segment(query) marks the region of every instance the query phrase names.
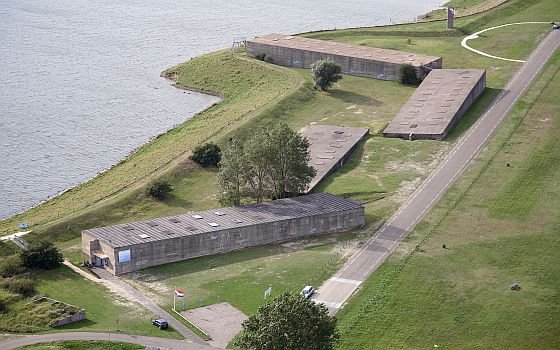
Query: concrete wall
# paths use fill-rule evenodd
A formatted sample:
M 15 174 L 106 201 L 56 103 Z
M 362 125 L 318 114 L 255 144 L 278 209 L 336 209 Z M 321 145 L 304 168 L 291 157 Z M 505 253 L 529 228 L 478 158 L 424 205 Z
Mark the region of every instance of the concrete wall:
M 192 258 L 226 252 L 244 248 L 289 240 L 310 235 L 345 231 L 363 225 L 365 221 L 363 208 L 340 212 L 259 224 L 217 231 L 188 235 L 113 249 L 102 242 L 99 242 L 104 253 L 109 256 L 109 265 L 107 270 L 117 275 L 134 271 L 149 267 Z M 97 245 L 95 238 L 83 233 L 82 239 L 86 242 L 83 247 L 85 253 L 91 251 L 91 246 Z M 131 262 L 121 263 L 115 260 L 119 251 L 131 250 Z
M 247 54 L 253 57 L 264 53 L 268 57 L 272 59 L 272 63 L 289 67 L 310 68 L 310 65 L 321 59 L 330 59 L 341 65 L 342 71 L 345 74 L 367 77 L 384 80 L 397 80 L 397 77 L 400 64 L 386 62 L 325 53 L 311 51 L 295 48 L 288 48 L 247 41 Z M 442 58 L 432 63 L 427 62 L 426 66 L 436 69 L 442 68 Z M 417 68 L 417 72 L 420 76 L 420 68 Z
M 76 313 L 61 320 L 57 320 L 52 322 L 49 327 L 57 327 L 77 322 L 84 320 L 86 317 L 86 311 L 82 309 Z

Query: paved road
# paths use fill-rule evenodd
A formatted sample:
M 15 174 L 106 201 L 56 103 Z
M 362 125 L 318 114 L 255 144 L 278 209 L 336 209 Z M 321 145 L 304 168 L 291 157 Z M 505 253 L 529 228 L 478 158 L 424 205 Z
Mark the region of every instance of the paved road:
M 129 297 L 128 299 L 138 302 L 156 315 L 167 320 L 170 326 L 172 327 L 193 343 L 203 346 L 207 349 L 211 348 L 206 342 L 172 316 L 172 315 L 167 312 L 141 293 L 120 278 L 111 274 L 107 271 L 99 268 L 94 268 L 95 272 L 104 280 L 108 283 L 114 285 L 118 289 L 123 290 Z
M 73 332 L 57 333 L 23 336 L 0 342 L 0 349 L 5 350 L 15 349 L 22 346 L 44 342 L 70 340 L 101 340 L 120 341 L 148 346 L 159 347 L 160 349 L 189 350 L 208 350 L 209 346 L 199 345 L 183 340 L 178 340 L 154 337 L 139 336 L 111 333 Z
M 377 268 L 402 240 L 408 234 L 460 175 L 475 156 L 479 153 L 518 99 L 525 91 L 556 49 L 560 46 L 560 30 L 553 30 L 533 52 L 526 62 L 516 74 L 501 93 L 488 108 L 486 112 L 451 151 L 446 158 L 388 221 L 360 250 L 356 252 L 342 268 L 319 289 L 313 299 L 326 305 L 333 315 L 338 310 L 369 275 Z

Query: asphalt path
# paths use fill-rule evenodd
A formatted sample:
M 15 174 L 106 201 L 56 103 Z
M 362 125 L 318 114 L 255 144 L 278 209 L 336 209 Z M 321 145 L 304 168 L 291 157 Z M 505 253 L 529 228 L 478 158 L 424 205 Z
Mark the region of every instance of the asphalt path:
M 79 340 L 93 340 L 118 341 L 154 347 L 162 349 L 185 350 L 203 350 L 214 349 L 210 347 L 193 343 L 185 340 L 179 340 L 155 337 L 137 336 L 115 333 L 72 332 L 65 333 L 55 333 L 34 335 L 22 336 L 0 342 L 0 349 L 5 350 L 15 349 L 22 346 L 54 341 Z
M 560 30 L 553 30 L 538 46 L 500 94 L 492 103 L 485 112 L 451 151 L 442 162 L 379 231 L 360 248 L 337 273 L 318 289 L 312 300 L 323 303 L 329 308 L 331 314 L 336 313 L 353 293 L 375 270 L 408 234 L 440 198 L 445 191 L 450 187 L 473 159 L 483 148 L 512 108 L 544 66 L 553 53 L 560 45 Z

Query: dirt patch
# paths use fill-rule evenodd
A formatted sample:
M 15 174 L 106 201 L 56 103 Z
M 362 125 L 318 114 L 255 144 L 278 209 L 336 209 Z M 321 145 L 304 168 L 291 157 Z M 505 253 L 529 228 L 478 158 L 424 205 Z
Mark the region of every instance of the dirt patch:
M 233 338 L 237 334 L 242 330 L 242 323 L 247 319 L 246 315 L 228 303 L 224 302 L 203 307 L 197 308 L 181 312 L 182 315 L 195 325 L 200 328 L 213 339 L 208 342 L 213 346 L 225 349 L 227 345 Z
M 422 178 L 416 178 L 411 181 L 402 181 L 397 191 L 395 191 L 391 198 L 393 200 L 397 203 L 400 204 L 404 203 L 409 196 L 415 191 L 422 182 Z

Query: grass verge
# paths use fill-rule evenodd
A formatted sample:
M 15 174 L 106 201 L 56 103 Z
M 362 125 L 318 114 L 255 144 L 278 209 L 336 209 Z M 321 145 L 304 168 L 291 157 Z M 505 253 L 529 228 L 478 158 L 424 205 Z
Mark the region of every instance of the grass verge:
M 560 285 L 557 251 L 560 247 L 557 237 L 560 221 L 558 189 L 560 162 L 554 142 L 560 130 L 560 121 L 549 116 L 560 114 L 560 103 L 556 97 L 560 88 L 560 53 L 556 53 L 546 70 L 513 111 L 502 129 L 486 150 L 401 247 L 401 251 L 394 254 L 362 288 L 339 315 L 342 340 L 339 349 L 367 348 L 372 349 L 403 348 L 417 349 L 429 347 L 502 349 L 557 348 L 560 310 L 558 296 Z M 522 289 L 518 292 L 509 289 L 511 282 L 521 283 Z M 547 166 L 535 167 L 544 158 Z M 442 249 L 443 243 L 450 249 Z

